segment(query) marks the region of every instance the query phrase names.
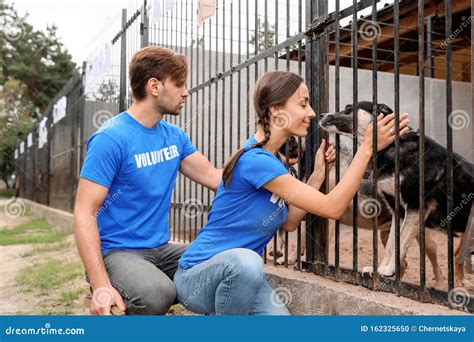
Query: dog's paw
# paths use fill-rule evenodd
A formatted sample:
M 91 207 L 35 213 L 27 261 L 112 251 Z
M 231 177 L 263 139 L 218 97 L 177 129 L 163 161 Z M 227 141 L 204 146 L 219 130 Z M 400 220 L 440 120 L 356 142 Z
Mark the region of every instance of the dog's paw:
M 363 274 L 368 273 L 371 277 L 373 273 L 373 267 L 371 266 L 365 266 L 364 268 L 363 266 L 362 273 Z
M 382 265 L 378 267 L 378 272 L 380 275 L 390 277 L 394 275 L 395 274 L 395 270 L 389 265 Z
M 278 266 L 279 265 L 284 265 L 285 263 L 285 259 L 283 255 L 282 257 L 278 258 L 276 262 Z

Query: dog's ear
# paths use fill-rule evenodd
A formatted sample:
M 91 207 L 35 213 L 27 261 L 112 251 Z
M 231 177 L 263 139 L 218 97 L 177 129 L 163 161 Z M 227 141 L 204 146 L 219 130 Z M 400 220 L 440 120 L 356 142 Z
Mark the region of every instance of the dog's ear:
M 385 104 L 379 104 L 377 107 L 377 109 L 379 113 L 383 113 L 384 115 L 388 115 L 394 112 L 393 111 L 393 110 Z

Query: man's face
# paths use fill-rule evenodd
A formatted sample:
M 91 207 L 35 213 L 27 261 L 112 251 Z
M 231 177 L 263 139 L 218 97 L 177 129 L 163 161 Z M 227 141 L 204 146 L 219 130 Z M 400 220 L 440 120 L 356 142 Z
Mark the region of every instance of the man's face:
M 186 84 L 178 86 L 174 80 L 169 78 L 163 81 L 159 94 L 156 98 L 155 102 L 157 109 L 160 113 L 166 114 L 179 115 L 181 111 L 184 106 L 185 101 L 189 94 L 186 88 Z

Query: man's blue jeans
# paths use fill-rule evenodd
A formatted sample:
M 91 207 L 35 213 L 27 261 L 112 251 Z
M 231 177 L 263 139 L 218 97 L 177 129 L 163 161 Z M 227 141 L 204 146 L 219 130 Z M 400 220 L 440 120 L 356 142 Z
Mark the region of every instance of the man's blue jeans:
M 262 258 L 252 250 L 241 248 L 237 248 L 221 252 L 208 260 L 188 269 L 183 269 L 179 265 L 174 277 L 178 301 L 188 309 L 196 313 L 205 314 L 228 315 L 290 315 L 289 311 L 265 278 Z

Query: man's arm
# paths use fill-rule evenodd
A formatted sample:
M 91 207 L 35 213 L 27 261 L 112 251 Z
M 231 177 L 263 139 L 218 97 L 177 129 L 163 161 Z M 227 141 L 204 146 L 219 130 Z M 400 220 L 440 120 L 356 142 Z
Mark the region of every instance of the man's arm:
M 209 161 L 206 157 L 199 152 L 195 152 L 190 155 L 184 158 L 181 162 L 180 166 L 180 170 L 185 176 L 198 183 L 214 191 L 216 191 L 222 179 L 222 169 L 216 169 Z
M 115 304 L 124 312 L 125 308 L 123 300 L 120 295 L 112 286 L 104 265 L 100 245 L 100 239 L 96 217 L 96 214 L 108 193 L 108 188 L 83 178 L 80 178 L 77 193 L 74 215 L 74 234 L 79 253 L 86 270 L 93 292 L 100 289 L 101 297 L 109 294 L 110 302 L 105 304 L 102 299 L 99 304 L 94 295 L 90 308 L 91 314 L 107 315 L 110 314 L 110 307 Z

